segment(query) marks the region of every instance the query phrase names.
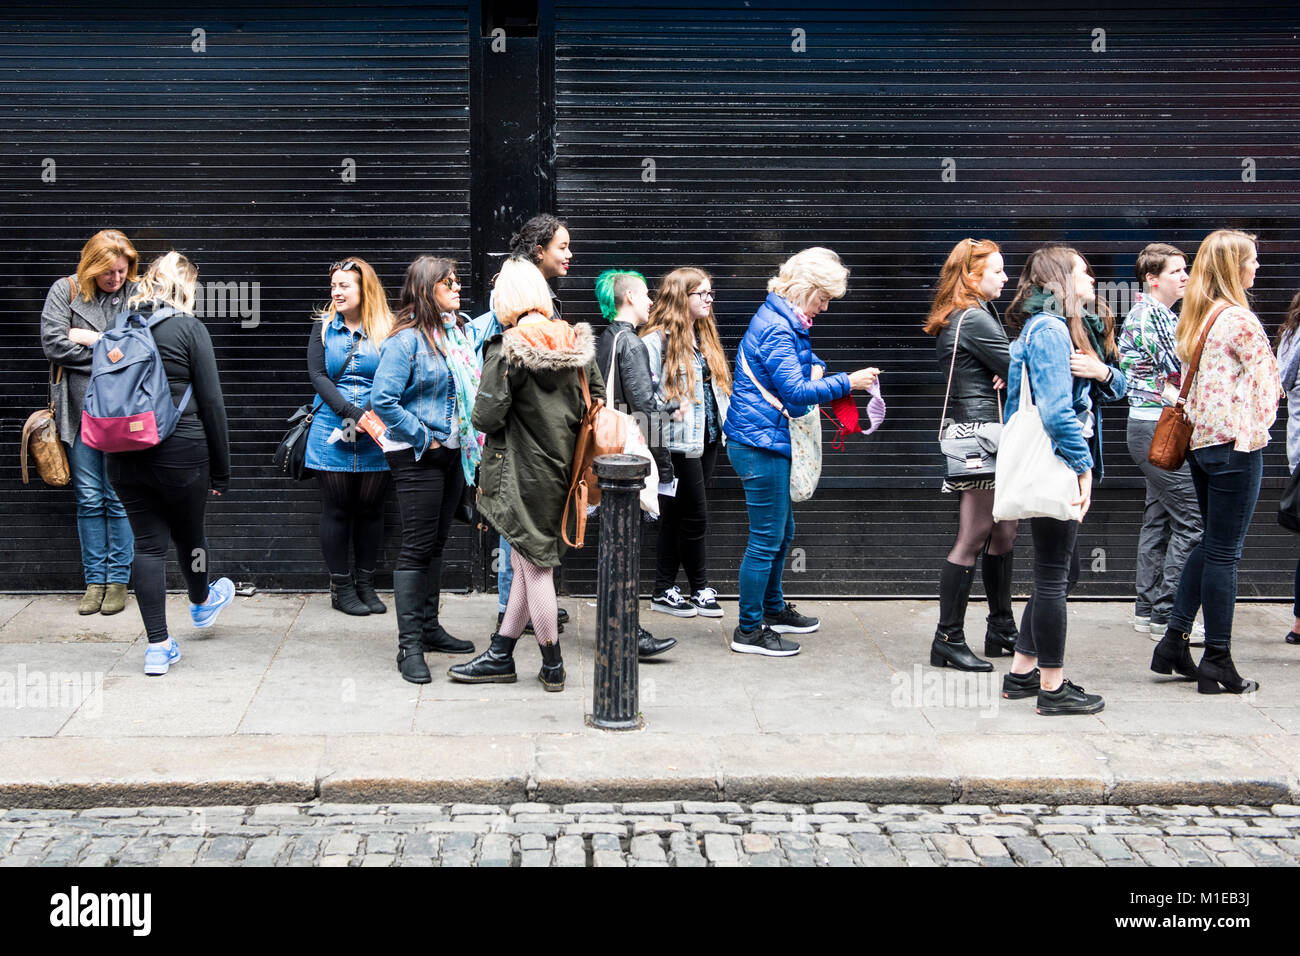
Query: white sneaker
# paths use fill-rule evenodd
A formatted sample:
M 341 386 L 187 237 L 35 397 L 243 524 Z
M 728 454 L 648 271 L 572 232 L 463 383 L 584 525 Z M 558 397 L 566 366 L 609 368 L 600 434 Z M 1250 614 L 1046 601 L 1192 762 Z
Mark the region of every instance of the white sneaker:
M 1133 624 L 1135 631 L 1142 633 L 1151 633 L 1151 618 L 1148 616 L 1145 617 L 1138 615 L 1133 618 Z M 1156 640 L 1160 639 L 1157 636 Z
M 1205 643 L 1205 632 L 1203 624 L 1195 621 L 1190 636 L 1189 645 L 1193 647 L 1202 647 Z M 1154 624 L 1149 627 L 1151 639 L 1157 642 L 1161 640 L 1167 628 L 1167 624 Z

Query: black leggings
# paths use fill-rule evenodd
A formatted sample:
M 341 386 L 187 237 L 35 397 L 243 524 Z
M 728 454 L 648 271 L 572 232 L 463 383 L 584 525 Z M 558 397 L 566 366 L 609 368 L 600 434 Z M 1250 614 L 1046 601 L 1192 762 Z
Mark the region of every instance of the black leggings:
M 384 534 L 384 501 L 390 481 L 390 471 L 374 472 L 337 472 L 317 471 L 317 478 L 322 494 L 322 508 L 320 524 L 320 542 L 327 566 L 332 575 L 345 575 L 349 573 L 349 541 L 353 548 L 356 568 L 371 571 L 375 569 Z
M 386 454 L 394 480 L 402 522 L 402 543 L 396 570 L 428 570 L 430 591 L 440 589 L 441 558 L 456 510 L 465 486 L 460 449 L 439 448 L 426 450 L 417 462 L 411 449 Z
M 684 568 L 692 594 L 709 586 L 706 564 L 706 538 L 708 523 L 706 485 L 715 470 L 720 442 L 706 444 L 702 457 L 693 459 L 678 453 L 671 454 L 674 473 L 679 485 L 675 496 L 659 496 L 660 514 L 657 531 L 657 554 L 654 592 L 658 594 L 674 586 L 679 567 Z
M 1024 611 L 1015 650 L 1031 657 L 1038 657 L 1038 667 L 1055 668 L 1063 667 L 1067 622 L 1067 596 L 1079 579 L 1081 568 L 1077 548 L 1078 522 L 1039 517 L 1031 519 L 1032 538 L 1034 547 L 1033 590 Z
M 109 478 L 127 513 L 135 540 L 133 579 L 137 601 L 150 644 L 168 640 L 165 606 L 166 590 L 165 565 L 169 541 L 174 543 L 180 568 L 185 579 L 190 602 L 197 605 L 208 599 L 207 548 L 204 525 L 206 504 L 209 496 L 209 465 L 206 442 L 173 436 L 151 450 L 108 455 Z

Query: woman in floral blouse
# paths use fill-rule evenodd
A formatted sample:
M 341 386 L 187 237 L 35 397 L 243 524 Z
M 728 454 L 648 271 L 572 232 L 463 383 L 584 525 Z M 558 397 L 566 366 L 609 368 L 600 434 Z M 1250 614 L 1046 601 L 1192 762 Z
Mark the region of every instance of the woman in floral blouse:
M 1189 391 L 1186 410 L 1194 426 L 1188 459 L 1204 523 L 1204 537 L 1188 556 L 1166 633 L 1154 651 L 1152 669 L 1163 674 L 1175 669 L 1185 676 L 1197 678 L 1200 693 L 1248 693 L 1258 689 L 1258 682 L 1240 677 L 1229 654 L 1239 559 L 1260 490 L 1263 454 L 1282 393 L 1278 368 L 1267 336 L 1257 316 L 1248 308 L 1246 291 L 1252 287 L 1258 266 L 1255 236 L 1235 230 L 1216 230 L 1203 241 L 1194 260 L 1177 329 L 1177 352 L 1185 366 L 1190 363 L 1207 324 L 1211 324 L 1200 363 Z M 1203 605 L 1207 647 L 1198 668 L 1192 670 L 1188 644 L 1194 616 Z

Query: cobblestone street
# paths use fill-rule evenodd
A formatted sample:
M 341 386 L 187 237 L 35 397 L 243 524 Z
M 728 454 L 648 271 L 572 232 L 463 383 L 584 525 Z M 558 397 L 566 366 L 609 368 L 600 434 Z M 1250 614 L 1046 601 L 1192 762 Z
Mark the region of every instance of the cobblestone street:
M 1172 866 L 1239 867 L 1300 865 L 1300 806 L 1203 806 L 889 805 L 835 802 L 810 804 L 687 802 L 638 803 L 393 805 L 299 804 L 217 807 L 94 808 L 79 811 L 9 809 L 0 816 L 0 866 L 527 866 Z

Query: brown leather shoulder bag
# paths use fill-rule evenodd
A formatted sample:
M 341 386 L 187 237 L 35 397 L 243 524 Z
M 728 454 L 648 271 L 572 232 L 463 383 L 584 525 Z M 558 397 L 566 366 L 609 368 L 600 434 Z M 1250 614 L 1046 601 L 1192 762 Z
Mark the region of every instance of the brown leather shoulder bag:
M 1162 409 L 1147 457 L 1151 464 L 1164 470 L 1177 471 L 1183 465 L 1190 443 L 1194 424 L 1186 415 L 1185 406 L 1191 385 L 1199 368 L 1203 350 L 1212 326 L 1228 305 L 1224 304 L 1214 311 L 1206 322 L 1181 387 L 1176 405 Z

